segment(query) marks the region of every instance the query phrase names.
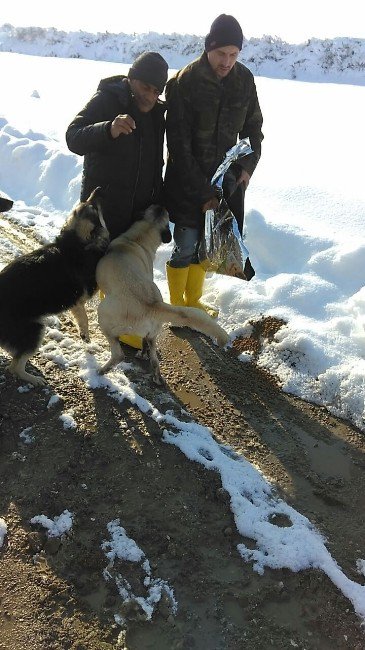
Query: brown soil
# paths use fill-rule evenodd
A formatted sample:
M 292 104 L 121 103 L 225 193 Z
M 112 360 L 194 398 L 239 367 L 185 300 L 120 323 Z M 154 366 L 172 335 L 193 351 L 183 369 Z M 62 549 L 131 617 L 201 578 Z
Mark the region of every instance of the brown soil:
M 177 448 L 162 441 L 163 427 L 126 400 L 121 404 L 101 389 L 89 390 L 73 368 L 65 371 L 37 355 L 32 364 L 49 380 L 49 391 L 40 389 L 18 392 L 19 383 L 5 372 L 6 357 L 0 351 L 0 515 L 6 522 L 9 530 L 0 553 L 0 649 L 5 650 L 106 650 L 114 648 L 133 650 L 240 650 L 365 648 L 365 634 L 351 604 L 322 572 L 314 571 L 266 570 L 262 577 L 240 558 L 236 545 L 243 541 L 235 526 L 226 493 L 222 490 L 219 475 L 187 459 Z M 364 435 L 348 424 L 329 415 L 327 411 L 282 393 L 275 380 L 254 365 L 240 362 L 235 354 L 245 349 L 256 353 L 264 336 L 270 340 L 281 323 L 269 318 L 256 323 L 250 340 L 240 340 L 232 351 L 221 351 L 206 338 L 188 330 L 165 329 L 159 340 L 161 369 L 167 385 L 161 392 L 152 384 L 145 363 L 134 359 L 134 352 L 126 351 L 134 366 L 125 372 L 135 383 L 136 391 L 160 410 L 210 427 L 216 439 L 243 455 L 275 485 L 279 495 L 316 525 L 328 540 L 329 551 L 349 577 L 359 583 L 363 580 L 356 571 L 356 560 L 363 556 L 365 489 Z M 114 581 L 106 582 L 102 574 L 107 562 L 100 543 L 108 537 L 106 524 L 117 517 L 150 561 L 152 573 L 172 585 L 179 606 L 175 616 L 168 601 L 163 598 L 150 621 L 144 620 L 138 607 L 123 608 Z M 72 533 L 51 542 L 41 528 L 30 525 L 31 516 L 43 513 L 52 518 L 66 509 L 76 513 Z M 129 569 L 128 577 L 136 594 L 144 595 L 143 575 Z M 73 410 L 78 427 L 64 430 L 59 414 Z M 27 446 L 18 436 L 26 427 L 33 427 L 34 442 Z M 116 612 L 128 619 L 124 628 L 114 622 Z M 51 393 L 62 397 L 50 410 L 47 406 Z M 67 316 L 62 325 L 75 332 Z

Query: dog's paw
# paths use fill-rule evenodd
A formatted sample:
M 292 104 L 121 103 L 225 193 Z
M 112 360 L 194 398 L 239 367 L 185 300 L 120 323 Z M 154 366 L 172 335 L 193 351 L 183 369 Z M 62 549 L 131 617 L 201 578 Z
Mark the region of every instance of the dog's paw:
M 21 368 L 22 369 L 16 368 L 11 363 L 8 367 L 8 371 L 17 379 L 32 385 L 35 387 L 42 387 L 47 385 L 47 381 L 42 377 L 29 373 Z
M 118 362 L 113 361 L 115 360 L 109 359 L 106 363 L 97 369 L 97 374 L 101 376 L 102 375 L 106 374 L 109 370 L 113 369 Z
M 79 329 L 79 334 L 81 339 L 85 342 L 89 343 L 90 341 L 90 335 L 88 329 Z
M 218 335 L 216 340 L 218 346 L 223 348 L 230 342 L 230 338 L 228 334 L 224 332 L 222 334 Z
M 148 351 L 139 350 L 136 354 L 136 358 L 137 358 L 145 360 L 149 360 L 150 356 Z
M 25 382 L 34 386 L 35 387 L 43 387 L 47 385 L 47 381 L 42 377 L 28 373 L 25 373 L 24 376 L 18 377 L 20 379 Z
M 32 376 L 32 379 L 27 381 L 29 382 L 27 383 L 31 383 L 36 387 L 43 387 L 47 385 L 47 381 L 43 378 L 38 376 Z
M 154 373 L 152 377 L 153 383 L 159 386 L 164 386 L 165 384 L 165 382 L 161 374 L 159 373 Z

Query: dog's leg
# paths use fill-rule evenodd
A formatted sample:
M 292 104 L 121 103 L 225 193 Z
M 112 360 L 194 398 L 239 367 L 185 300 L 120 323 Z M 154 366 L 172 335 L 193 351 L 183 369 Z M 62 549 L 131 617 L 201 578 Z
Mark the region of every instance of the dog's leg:
M 125 356 L 119 341 L 120 327 L 112 324 L 112 318 L 110 317 L 112 312 L 111 308 L 112 302 L 107 296 L 98 304 L 98 322 L 101 330 L 108 341 L 110 348 L 111 355 L 109 360 L 98 370 L 98 374 L 103 374 L 119 363 L 124 360 Z
M 111 355 L 109 360 L 98 370 L 98 374 L 104 374 L 107 372 L 120 362 L 124 360 L 125 356 L 120 344 L 119 338 L 111 337 L 107 336 L 104 331 L 105 336 L 108 340 L 110 347 Z
M 84 341 L 89 342 L 90 340 L 88 325 L 88 318 L 85 307 L 85 303 L 80 300 L 75 306 L 71 308 L 70 312 L 71 311 L 77 322 L 79 328 L 80 336 Z
M 139 350 L 136 355 L 136 357 L 141 358 L 146 360 L 149 359 L 150 355 L 150 348 L 147 340 L 145 336 L 142 341 L 142 350 Z
M 161 375 L 159 363 L 157 354 L 156 341 L 156 337 L 151 338 L 147 336 L 143 340 L 143 346 L 145 343 L 148 348 L 151 370 L 152 368 L 152 375 L 154 383 L 158 385 L 163 385 L 164 383 L 163 379 Z
M 13 359 L 8 367 L 8 369 L 12 374 L 20 379 L 37 387 L 46 385 L 47 383 L 43 378 L 29 373 L 25 370 L 25 366 L 27 362 L 33 353 L 31 354 L 24 354 L 19 357 Z

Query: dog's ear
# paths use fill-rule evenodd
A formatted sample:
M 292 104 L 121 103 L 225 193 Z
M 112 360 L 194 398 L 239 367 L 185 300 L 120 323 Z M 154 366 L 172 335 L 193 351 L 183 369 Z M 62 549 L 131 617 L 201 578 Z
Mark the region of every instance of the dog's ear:
M 85 203 L 92 206 L 97 211 L 100 225 L 106 230 L 108 230 L 103 216 L 102 202 L 105 197 L 105 191 L 102 187 L 98 186 L 91 193 L 89 197 Z
M 90 203 L 95 206 L 97 202 L 101 199 L 105 198 L 105 192 L 101 186 L 97 186 L 91 193 L 86 202 L 86 203 Z

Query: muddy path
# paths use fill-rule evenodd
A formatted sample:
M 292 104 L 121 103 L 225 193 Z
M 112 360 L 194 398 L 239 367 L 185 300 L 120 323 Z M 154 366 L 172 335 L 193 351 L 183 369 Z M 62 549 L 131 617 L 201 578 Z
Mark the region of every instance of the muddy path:
M 0 350 L 0 514 L 8 528 L 0 554 L 0 648 L 10 650 L 49 650 L 166 649 L 231 650 L 302 649 L 365 648 L 365 633 L 350 601 L 318 570 L 293 571 L 267 569 L 260 575 L 238 555 L 237 544 L 253 542 L 240 536 L 218 474 L 187 458 L 179 449 L 163 440 L 163 425 L 128 400 L 120 402 L 99 388 L 89 389 L 79 377 L 77 368 L 63 369 L 38 354 L 32 365 L 48 379 L 48 388 L 25 391 L 6 373 L 6 356 Z M 275 380 L 256 366 L 238 361 L 236 351 L 220 351 L 208 339 L 190 331 L 165 329 L 159 340 L 161 369 L 167 385 L 161 391 L 152 385 L 147 367 L 127 349 L 128 375 L 137 393 L 161 410 L 210 428 L 215 439 L 249 460 L 273 484 L 278 495 L 310 520 L 327 539 L 327 548 L 349 578 L 363 585 L 365 580 L 356 570 L 356 561 L 363 556 L 365 464 L 363 434 L 320 408 L 282 393 Z M 150 621 L 135 601 L 122 604 L 115 580 L 104 578 L 108 562 L 101 544 L 108 538 L 107 523 L 117 519 L 142 550 L 150 564 L 149 577 L 172 586 L 178 609 L 165 594 L 156 606 Z M 66 509 L 76 514 L 71 532 L 60 538 L 48 539 L 43 528 L 29 524 L 31 518 L 42 513 L 54 518 Z M 122 561 L 117 568 L 125 576 L 135 595 L 146 596 L 146 570 L 139 564 Z M 280 323 L 268 318 L 257 324 L 251 339 L 236 344 L 241 349 L 255 349 L 264 335 L 268 340 Z M 78 427 L 66 430 L 60 417 L 64 413 L 72 413 Z M 62 319 L 62 328 L 75 338 L 77 331 L 67 314 Z M 18 436 L 25 429 L 31 430 L 32 445 Z M 58 394 L 59 400 L 50 408 L 50 396 Z M 125 618 L 124 627 L 115 621 L 115 616 Z M 99 336 L 93 325 L 92 336 Z

